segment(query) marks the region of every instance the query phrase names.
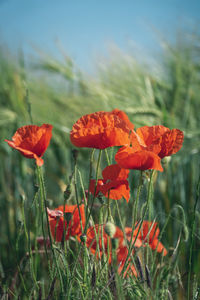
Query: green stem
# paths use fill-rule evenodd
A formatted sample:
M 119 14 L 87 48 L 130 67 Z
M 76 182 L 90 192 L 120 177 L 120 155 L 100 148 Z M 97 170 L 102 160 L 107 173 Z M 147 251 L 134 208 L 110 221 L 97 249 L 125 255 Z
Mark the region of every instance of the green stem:
M 23 199 L 22 208 L 22 220 L 23 220 L 25 236 L 27 241 L 28 247 L 29 256 L 30 260 L 30 271 L 35 284 L 38 290 L 38 287 L 39 289 L 35 273 L 33 260 L 33 256 L 31 247 L 30 238 L 30 230 L 28 233 L 27 224 L 26 226 L 25 210 L 24 212 L 25 199 Z
M 122 275 L 123 275 L 126 269 L 128 260 L 131 255 L 132 251 L 137 239 L 139 234 L 142 227 L 143 222 L 149 207 L 150 201 L 151 203 L 152 194 L 151 190 L 152 184 L 152 182 L 154 171 L 153 169 L 150 176 L 150 179 L 148 187 L 148 191 L 147 200 L 143 216 L 142 217 L 141 221 L 139 225 L 139 228 L 135 237 L 134 242 L 133 239 L 133 238 L 135 226 L 134 222 L 132 225 L 132 230 L 130 242 L 130 246 L 128 250 L 128 254 L 125 261 L 124 266 L 122 270 Z M 132 240 L 133 241 L 133 245 L 132 242 Z
M 77 181 L 77 166 L 75 162 L 74 171 L 74 180 L 75 192 L 75 196 L 78 209 L 80 222 L 81 227 L 81 231 L 83 234 L 83 227 L 81 215 L 79 204 L 78 197 Z
M 107 149 L 105 149 L 105 153 L 108 165 L 110 165 L 110 159 L 109 158 Z
M 42 210 L 41 214 L 42 218 L 42 227 L 44 238 L 45 242 L 46 241 L 44 227 L 43 213 L 45 209 L 45 211 L 47 226 L 49 239 L 50 241 L 50 245 L 52 253 L 60 279 L 61 289 L 64 294 L 64 289 L 63 282 L 61 274 L 56 255 L 54 249 L 51 235 L 49 221 L 48 217 L 46 199 L 46 195 L 44 181 L 42 173 L 41 167 L 37 166 L 37 170 L 39 183 L 40 189 L 41 211 Z M 47 250 L 46 242 L 44 243 L 45 247 L 45 251 L 48 259 L 48 263 L 50 262 L 48 257 Z
M 94 157 L 94 155 L 95 149 L 92 149 L 90 156 L 90 160 L 89 175 L 88 190 L 87 204 L 86 209 L 86 220 L 88 219 L 89 209 L 88 203 L 90 202 L 90 195 L 89 191 L 90 185 L 90 181 L 92 177 L 92 168 Z
M 107 203 L 108 207 L 108 221 L 112 221 L 111 211 L 110 204 L 110 190 L 108 193 L 108 205 Z
M 84 233 L 86 233 L 89 221 L 93 207 L 95 198 L 96 198 L 96 192 L 98 181 L 98 173 L 100 165 L 101 158 L 102 152 L 101 148 L 99 151 L 98 162 L 97 160 L 96 176 L 95 186 L 94 193 L 92 200 L 91 207 L 88 215 L 86 219 L 86 224 L 85 228 Z M 89 189 L 88 192 L 89 194 Z
M 196 191 L 196 200 L 194 205 L 193 216 L 192 221 L 193 219 L 192 225 L 191 242 L 190 246 L 189 263 L 189 267 L 188 280 L 187 287 L 188 285 L 188 290 L 187 299 L 189 300 L 190 298 L 190 292 L 191 280 L 192 264 L 192 254 L 194 241 L 194 237 L 195 225 L 196 212 L 197 204 L 199 199 L 200 193 L 200 175 L 199 178 Z
M 139 199 L 141 191 L 143 185 L 143 181 L 142 177 L 143 175 L 143 171 L 141 171 L 139 181 L 137 190 L 137 194 L 135 202 L 133 206 L 132 219 L 133 217 L 132 229 L 136 221 L 137 217 L 137 212 Z

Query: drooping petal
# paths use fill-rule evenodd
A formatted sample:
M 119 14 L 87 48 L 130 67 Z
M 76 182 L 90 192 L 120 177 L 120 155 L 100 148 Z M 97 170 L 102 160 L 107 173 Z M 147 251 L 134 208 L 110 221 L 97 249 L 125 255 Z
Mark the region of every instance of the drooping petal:
M 131 169 L 142 170 L 154 169 L 159 171 L 163 171 L 163 169 L 160 162 L 160 157 L 154 153 L 150 151 L 142 150 L 144 151 L 135 152 L 133 148 L 134 147 L 123 147 L 118 150 L 118 151 L 115 156 L 115 159 L 121 168 Z
M 110 181 L 104 180 L 98 180 L 98 182 L 96 188 L 96 197 L 100 192 L 106 197 L 108 197 L 113 200 L 119 200 L 123 198 L 124 197 L 128 203 L 128 201 L 130 197 L 130 191 L 129 184 L 127 180 L 114 180 Z M 91 180 L 90 183 L 90 191 L 93 195 L 95 191 L 95 186 L 96 180 Z
M 101 188 L 101 192 L 107 197 L 108 197 L 113 200 L 119 200 L 123 198 L 124 197 L 128 203 L 130 196 L 130 191 L 129 184 L 127 180 L 114 180 L 104 184 Z

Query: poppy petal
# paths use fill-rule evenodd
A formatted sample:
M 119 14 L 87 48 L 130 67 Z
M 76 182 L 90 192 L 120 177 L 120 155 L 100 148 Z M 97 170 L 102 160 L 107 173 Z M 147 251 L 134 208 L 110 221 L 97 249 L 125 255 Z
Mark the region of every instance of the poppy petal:
M 105 180 L 120 180 L 127 179 L 129 174 L 129 170 L 120 168 L 120 166 L 116 164 L 112 164 L 114 165 L 107 166 L 102 172 L 102 175 Z
M 176 153 L 181 149 L 184 137 L 183 132 L 177 129 L 173 129 L 168 132 L 165 133 L 162 137 L 161 150 L 159 154 L 160 157 L 162 158 L 166 156 L 169 156 Z
M 72 144 L 78 147 L 86 147 L 100 149 L 104 149 L 108 147 L 116 146 L 125 145 L 129 144 L 129 134 L 130 130 L 123 119 L 119 118 L 116 114 L 112 114 L 111 112 L 105 112 L 101 111 L 83 116 L 74 124 L 71 132 L 70 133 L 70 137 Z
M 131 122 L 130 121 L 128 117 L 125 112 L 122 111 L 118 109 L 114 109 L 111 113 L 116 115 L 124 121 L 130 130 L 133 130 L 134 128 L 134 124 Z
M 137 129 L 136 132 L 137 134 L 145 144 L 147 147 L 151 145 L 153 143 L 159 138 L 166 132 L 170 129 L 162 125 L 156 125 L 154 126 L 144 126 Z
M 160 157 L 154 153 L 153 152 L 144 150 L 144 151 L 135 152 L 133 148 L 131 147 L 123 147 L 118 150 L 118 151 L 115 156 L 115 159 L 121 168 L 131 169 L 142 170 L 154 169 L 159 171 L 163 171 L 163 169 L 160 162 Z

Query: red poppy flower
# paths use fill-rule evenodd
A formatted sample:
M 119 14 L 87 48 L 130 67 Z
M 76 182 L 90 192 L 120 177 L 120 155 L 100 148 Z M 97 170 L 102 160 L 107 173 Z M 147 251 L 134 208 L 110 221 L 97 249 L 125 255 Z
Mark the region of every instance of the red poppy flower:
M 160 162 L 160 157 L 156 154 L 153 152 L 144 150 L 138 151 L 137 150 L 137 149 L 132 146 L 126 146 L 119 149 L 115 156 L 115 159 L 121 168 L 131 169 L 142 170 L 154 169 L 159 171 L 163 171 L 163 169 Z
M 84 230 L 85 222 L 85 217 L 84 206 L 83 204 L 79 206 L 79 209 L 77 205 L 65 205 L 65 209 L 64 210 L 64 206 L 60 206 L 57 208 L 53 210 L 48 209 L 49 222 L 51 231 L 53 237 L 57 242 L 61 242 L 63 238 L 64 230 L 64 213 L 69 215 L 65 217 L 65 240 L 68 240 L 71 236 L 82 235 L 80 219 L 81 216 L 82 225 Z M 79 211 L 80 209 L 80 217 L 79 215 Z
M 161 125 L 156 125 L 158 126 L 146 126 L 136 129 L 136 133 L 139 138 L 139 142 L 143 148 L 147 150 L 152 151 L 157 154 L 160 158 L 174 154 L 180 150 L 183 142 L 184 136 L 183 132 L 178 129 L 174 129 L 170 130 L 170 129 Z M 141 143 L 142 140 L 142 145 Z
M 18 129 L 12 138 L 12 140 L 5 140 L 8 144 L 11 147 L 17 150 L 24 156 L 28 158 L 33 158 L 35 159 L 38 166 L 42 166 L 44 162 L 42 158 L 41 158 L 45 152 L 50 142 L 52 135 L 52 130 L 53 126 L 48 124 L 43 124 L 42 126 L 30 125 L 24 126 Z
M 163 252 L 164 257 L 167 253 L 167 251 L 163 245 L 158 239 L 159 233 L 160 231 L 158 227 L 157 228 L 157 223 L 152 224 L 154 223 L 147 221 L 143 221 L 143 223 L 138 236 L 137 239 L 138 242 L 137 245 L 135 244 L 136 247 L 145 246 L 145 242 L 146 243 L 154 250 L 158 249 L 157 250 L 157 252 Z M 132 232 L 132 228 L 126 227 L 125 230 L 127 239 L 130 240 Z M 139 224 L 136 229 L 134 231 L 133 237 L 133 241 L 137 234 L 139 229 Z
M 116 161 L 122 168 L 142 170 L 154 169 L 159 171 L 163 171 L 160 160 L 164 157 L 174 154 L 179 151 L 182 146 L 184 136 L 182 131 L 175 129 L 170 130 L 170 129 L 161 125 L 156 126 L 151 126 L 153 127 L 145 126 L 137 129 L 136 132 L 132 131 L 130 139 L 131 146 L 123 147 L 118 151 L 115 157 Z
M 126 170 L 121 168 L 116 164 L 108 166 L 102 171 L 103 179 L 98 180 L 97 186 L 96 189 L 96 196 L 101 192 L 104 196 L 114 200 L 118 200 L 124 197 L 128 203 L 130 196 L 130 191 L 129 184 L 127 180 L 128 175 L 130 170 Z M 96 180 L 91 180 L 90 183 L 90 191 L 93 195 L 95 191 L 95 186 Z
M 125 145 L 130 143 L 129 136 L 130 131 L 133 127 L 133 125 L 128 119 L 125 113 L 118 110 L 114 110 L 113 112 L 105 112 L 103 111 L 97 112 L 83 116 L 74 124 L 71 132 L 70 137 L 72 144 L 78 147 L 84 147 L 100 149 L 104 149 L 108 147 Z

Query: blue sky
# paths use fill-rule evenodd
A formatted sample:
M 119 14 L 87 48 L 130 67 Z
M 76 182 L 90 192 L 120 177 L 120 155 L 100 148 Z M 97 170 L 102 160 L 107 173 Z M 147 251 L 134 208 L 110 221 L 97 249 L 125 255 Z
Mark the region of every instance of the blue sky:
M 197 23 L 200 19 L 200 0 L 194 0 L 190 1 L 182 0 L 110 0 L 49 0 L 0 0 L 0 37 L 14 51 L 21 47 L 27 53 L 31 53 L 33 44 L 46 51 L 55 55 L 59 52 L 55 41 L 59 40 L 68 55 L 72 56 L 76 63 L 82 67 L 87 69 L 96 56 L 105 53 L 107 45 L 112 42 L 116 44 L 125 51 L 128 47 L 130 40 L 147 50 L 156 47 L 156 43 L 154 28 L 169 37 L 173 35 L 177 28 L 188 26 L 193 23 Z

